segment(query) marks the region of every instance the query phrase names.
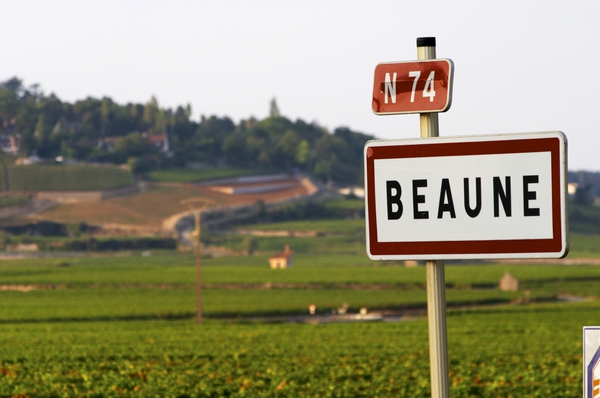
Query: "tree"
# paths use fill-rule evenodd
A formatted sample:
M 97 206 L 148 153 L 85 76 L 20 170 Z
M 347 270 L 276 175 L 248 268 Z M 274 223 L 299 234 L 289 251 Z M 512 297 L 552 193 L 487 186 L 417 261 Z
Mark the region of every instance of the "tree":
M 0 88 L 2 88 L 6 89 L 15 94 L 18 96 L 22 95 L 25 90 L 23 85 L 23 81 L 15 76 L 5 81 L 0 83 Z
M 122 163 L 131 157 L 139 157 L 151 154 L 156 151 L 156 148 L 147 140 L 138 133 L 130 133 L 116 141 L 114 152 Z
M 298 164 L 303 165 L 307 163 L 309 159 L 310 152 L 310 148 L 309 144 L 307 140 L 303 139 L 299 144 L 296 151 L 295 160 Z
M 270 103 L 270 110 L 269 114 L 271 118 L 281 117 L 280 112 L 275 98 L 273 98 Z
M 593 205 L 595 199 L 592 191 L 593 185 L 580 185 L 575 192 L 573 200 L 576 204 L 587 206 Z
M 243 244 L 244 248 L 247 254 L 247 255 L 251 255 L 255 252 L 258 247 L 258 243 L 257 239 L 252 236 L 248 236 L 244 239 Z
M 29 130 L 30 131 L 25 131 L 21 133 L 20 141 L 19 146 L 19 151 L 25 156 L 30 156 L 35 153 L 37 148 L 37 143 L 33 131 Z
M 276 145 L 275 150 L 277 162 L 276 166 L 281 168 L 288 169 L 294 165 L 297 152 L 300 141 L 296 132 L 290 129 L 285 132 L 278 141 Z

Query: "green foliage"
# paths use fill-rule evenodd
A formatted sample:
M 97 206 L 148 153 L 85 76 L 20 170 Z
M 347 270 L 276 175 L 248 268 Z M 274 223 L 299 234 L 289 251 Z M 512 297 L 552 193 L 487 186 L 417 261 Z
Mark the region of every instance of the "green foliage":
M 569 204 L 569 225 L 570 231 L 580 233 L 600 235 L 600 206 L 588 205 L 573 202 Z
M 596 258 L 600 257 L 600 233 L 595 235 L 591 235 L 575 233 L 570 233 L 570 245 L 569 258 L 577 257 L 592 258 Z
M 352 235 L 358 232 L 364 232 L 365 224 L 364 219 L 321 219 L 319 220 L 307 220 L 293 221 L 277 222 L 256 224 L 252 226 L 252 229 L 267 231 L 278 231 L 305 232 L 314 231 L 320 234 Z
M 114 189 L 135 184 L 130 170 L 111 166 L 74 165 L 70 166 L 40 165 L 29 165 L 27 166 L 6 166 L 8 176 L 10 191 L 18 192 L 45 191 L 90 191 Z
M 577 197 L 577 201 L 581 200 L 585 203 L 589 204 L 590 196 L 593 201 L 593 198 L 598 197 L 600 198 L 600 172 L 578 171 L 568 171 L 568 179 L 569 183 L 574 183 L 578 184 L 578 191 L 583 188 L 584 192 L 581 192 Z M 583 193 L 585 195 L 580 195 Z
M 365 206 L 365 200 L 356 198 L 348 198 L 344 199 L 338 200 L 333 200 L 325 202 L 324 205 L 329 208 L 334 208 L 348 210 L 364 210 Z
M 63 241 L 61 246 L 57 247 L 62 251 L 101 251 L 137 250 L 162 249 L 173 250 L 177 248 L 177 241 L 171 238 L 151 237 L 131 237 L 127 238 L 112 238 L 96 239 L 92 238 L 75 240 L 67 240 Z
M 26 234 L 32 236 L 67 236 L 69 231 L 71 231 L 71 227 L 66 225 L 50 221 L 40 221 L 24 224 L 3 226 L 1 229 L 14 235 L 21 235 Z
M 244 169 L 234 168 L 207 168 L 199 169 L 183 168 L 181 169 L 155 170 L 147 172 L 144 176 L 147 180 L 159 182 L 169 182 L 188 183 L 208 181 L 217 179 L 238 177 L 250 175 L 262 174 L 261 170 Z
M 264 217 L 269 221 L 274 222 L 278 222 L 294 220 L 318 220 L 334 218 L 339 218 L 343 215 L 335 208 L 324 206 L 323 204 L 310 201 L 304 201 L 304 202 L 285 204 L 281 205 L 265 214 Z
M 0 196 L 0 207 L 2 207 L 11 206 L 28 202 L 31 198 L 28 196 L 14 196 L 10 195 L 12 196 Z
M 59 262 L 55 259 L 5 260 L 0 264 L 0 277 L 4 284 L 42 285 L 46 290 L 0 291 L 0 396 L 293 396 L 430 396 L 427 321 L 423 315 L 426 298 L 424 267 L 406 268 L 371 262 L 363 256 L 297 256 L 293 269 L 269 270 L 265 256 L 217 258 L 204 261 L 204 308 L 206 317 L 201 329 L 192 322 L 195 312 L 194 255 L 76 258 Z M 450 394 L 454 397 L 578 396 L 581 391 L 581 327 L 596 323 L 600 302 L 565 303 L 493 306 L 482 309 L 451 309 L 462 304 L 506 303 L 523 298 L 523 292 L 502 292 L 493 288 L 506 270 L 518 277 L 533 301 L 550 299 L 560 293 L 575 295 L 597 295 L 600 269 L 588 266 L 528 265 L 450 265 L 446 267 L 447 285 Z M 360 307 L 398 309 L 415 307 L 423 309 L 409 322 L 358 323 L 319 325 L 240 323 L 214 320 L 224 316 L 307 314 L 308 304 L 316 304 L 318 314 L 324 314 L 346 302 L 353 313 Z
M 339 127 L 331 133 L 314 123 L 307 123 L 301 120 L 292 121 L 281 115 L 274 98 L 270 104 L 270 117 L 260 121 L 253 118 L 242 120 L 237 126 L 229 117 L 201 116 L 200 123 L 190 120 L 191 106 L 178 106 L 175 110 L 161 107 L 154 96 L 145 104 L 116 104 L 109 98 L 96 99 L 91 97 L 71 103 L 63 103 L 54 95 L 47 96 L 34 85 L 26 89 L 21 79 L 13 78 L 0 84 L 0 134 L 20 136 L 20 153 L 27 156 L 36 154 L 43 158 L 53 158 L 59 155 L 80 160 L 110 162 L 122 164 L 132 157 L 136 159 L 132 167 L 136 172 L 183 167 L 189 162 L 207 163 L 214 166 L 223 164 L 243 168 L 289 171 L 301 170 L 315 175 L 325 181 L 355 184 L 362 180 L 362 152 L 365 142 L 374 137 Z M 168 134 L 170 151 L 173 156 L 157 150 L 142 134 Z M 113 152 L 98 144 L 106 138 L 117 139 Z
M 71 323 L 9 323 L 0 325 L 0 396 L 116 396 L 278 396 L 285 397 L 314 396 L 330 397 L 347 396 L 395 396 L 428 397 L 430 393 L 427 323 L 424 318 L 412 322 L 315 325 L 277 325 L 204 323 L 201 331 L 190 321 L 85 322 Z M 581 395 L 581 327 L 593 323 L 599 308 L 598 302 L 566 305 L 519 307 L 507 310 L 450 313 L 448 324 L 450 394 L 454 397 L 547 397 L 575 397 Z
M 247 236 L 244 240 L 243 245 L 245 250 L 248 255 L 253 255 L 257 248 L 258 248 L 258 244 L 257 239 L 251 236 Z

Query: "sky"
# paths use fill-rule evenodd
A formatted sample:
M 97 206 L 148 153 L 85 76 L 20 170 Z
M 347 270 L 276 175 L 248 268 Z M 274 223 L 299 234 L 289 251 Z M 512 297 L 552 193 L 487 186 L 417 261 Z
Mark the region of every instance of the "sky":
M 64 1 L 2 0 L 0 4 L 0 82 L 17 75 L 27 86 L 38 82 L 45 94 L 54 93 L 63 101 L 108 96 L 118 103 L 145 103 L 154 95 L 162 107 L 172 108 L 190 103 L 194 120 L 203 115 L 230 116 L 236 123 L 251 116 L 261 119 L 268 116 L 270 102 L 274 97 L 283 116 L 316 123 L 330 130 L 343 126 L 383 139 L 415 138 L 420 136 L 418 115 L 375 115 L 371 110 L 374 70 L 378 63 L 417 60 L 416 38 L 437 37 L 436 57 L 452 59 L 455 69 L 451 109 L 439 115 L 440 136 L 453 136 L 548 131 L 563 131 L 568 139 L 568 170 L 600 171 L 600 77 L 600 1 L 507 0 L 492 2 L 463 0 L 411 1 L 312 1 L 239 1 L 143 0 Z

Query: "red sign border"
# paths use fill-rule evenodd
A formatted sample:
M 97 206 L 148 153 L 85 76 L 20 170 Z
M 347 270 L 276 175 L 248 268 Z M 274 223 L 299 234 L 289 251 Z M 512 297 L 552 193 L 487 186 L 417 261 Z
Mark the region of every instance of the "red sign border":
M 391 62 L 381 63 L 376 66 L 374 73 L 374 79 L 372 95 L 372 104 L 371 108 L 374 114 L 382 116 L 391 115 L 425 113 L 432 113 L 445 112 L 450 109 L 452 102 L 453 76 L 454 76 L 454 64 L 451 59 L 441 58 L 440 59 L 422 60 L 413 61 Z M 444 106 L 431 109 L 419 109 L 403 111 L 376 111 L 373 105 L 377 98 L 376 93 L 378 89 L 377 71 L 381 67 L 387 67 L 396 65 L 419 64 L 425 64 L 428 63 L 433 63 L 444 64 L 448 66 L 448 79 L 447 84 L 448 84 L 445 104 Z
M 511 255 L 536 254 L 540 255 L 554 253 L 563 257 L 568 253 L 568 244 L 562 245 L 566 241 L 562 229 L 565 201 L 564 194 L 561 190 L 561 177 L 565 176 L 566 160 L 564 158 L 565 167 L 562 167 L 561 154 L 562 143 L 567 141 L 556 136 L 549 137 L 546 135 L 539 138 L 521 138 L 482 140 L 459 142 L 412 143 L 408 145 L 370 146 L 368 142 L 365 147 L 365 172 L 367 193 L 366 197 L 368 250 L 370 257 L 394 256 L 408 259 L 411 256 L 423 257 L 430 255 L 432 259 L 455 258 L 459 255 L 469 256 L 464 258 L 493 258 L 494 254 L 502 258 L 517 258 Z M 489 240 L 411 242 L 378 242 L 377 235 L 375 195 L 374 160 L 379 159 L 416 158 L 428 157 L 526 153 L 551 152 L 552 200 L 552 222 L 553 238 L 547 239 Z

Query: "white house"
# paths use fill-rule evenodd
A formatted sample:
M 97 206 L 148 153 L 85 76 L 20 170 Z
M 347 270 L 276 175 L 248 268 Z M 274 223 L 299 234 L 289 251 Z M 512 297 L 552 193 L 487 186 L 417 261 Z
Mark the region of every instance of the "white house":
M 281 269 L 288 268 L 293 266 L 293 251 L 290 251 L 289 244 L 285 244 L 285 251 L 275 253 L 272 257 L 268 259 L 271 269 Z

